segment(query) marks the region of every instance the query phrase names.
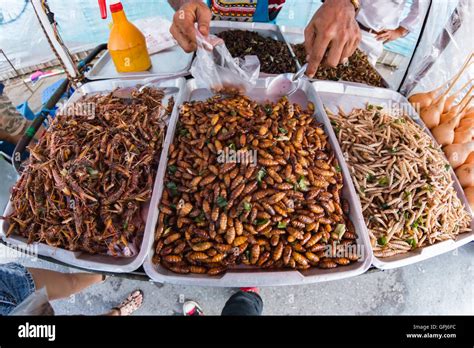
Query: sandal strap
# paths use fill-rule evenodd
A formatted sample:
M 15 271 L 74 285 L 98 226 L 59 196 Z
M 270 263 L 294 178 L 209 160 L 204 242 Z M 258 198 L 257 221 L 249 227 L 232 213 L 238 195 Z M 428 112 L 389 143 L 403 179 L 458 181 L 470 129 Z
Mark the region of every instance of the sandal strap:
M 137 298 L 141 296 L 143 300 L 143 292 L 140 290 L 136 290 L 127 297 L 118 307 L 116 307 L 112 308 L 118 310 L 121 316 L 124 316 L 132 314 L 135 311 L 141 307 L 142 303 L 139 304 L 136 302 Z

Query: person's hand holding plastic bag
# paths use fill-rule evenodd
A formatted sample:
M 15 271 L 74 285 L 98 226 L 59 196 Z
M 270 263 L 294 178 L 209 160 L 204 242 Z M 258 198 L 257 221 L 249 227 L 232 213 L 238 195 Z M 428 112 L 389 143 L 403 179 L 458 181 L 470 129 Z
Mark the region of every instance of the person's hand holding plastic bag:
M 234 94 L 238 93 L 242 94 L 251 89 L 256 83 L 260 70 L 260 62 L 256 56 L 246 56 L 244 60 L 239 58 L 233 58 L 226 47 L 223 40 L 214 35 L 210 35 L 205 38 L 196 30 L 197 47 L 196 56 L 191 68 L 191 73 L 196 80 L 198 87 L 210 89 L 217 93 L 223 93 Z

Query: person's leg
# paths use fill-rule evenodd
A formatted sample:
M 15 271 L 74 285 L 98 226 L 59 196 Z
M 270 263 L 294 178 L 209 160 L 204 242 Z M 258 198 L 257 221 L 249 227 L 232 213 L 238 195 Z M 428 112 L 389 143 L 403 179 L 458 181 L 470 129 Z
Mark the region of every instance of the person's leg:
M 49 299 L 54 300 L 68 297 L 79 292 L 88 287 L 104 280 L 104 278 L 101 274 L 87 273 L 62 273 L 44 269 L 32 268 L 28 268 L 28 270 L 32 276 L 37 290 L 46 287 Z
M 35 285 L 31 275 L 25 267 L 17 263 L 9 263 L 5 264 L 0 264 L 0 316 L 7 315 L 29 296 L 35 292 Z
M 255 316 L 261 314 L 263 310 L 263 302 L 261 298 L 258 293 L 254 290 L 249 290 L 245 291 L 239 290 L 238 292 L 231 296 L 225 305 L 222 311 L 222 315 L 232 316 L 233 315 L 251 315 Z

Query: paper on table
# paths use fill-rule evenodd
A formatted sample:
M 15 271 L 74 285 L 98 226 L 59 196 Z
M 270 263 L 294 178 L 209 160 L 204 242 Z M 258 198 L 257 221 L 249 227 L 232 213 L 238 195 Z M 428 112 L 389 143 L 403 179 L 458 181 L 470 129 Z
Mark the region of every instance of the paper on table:
M 159 52 L 170 48 L 178 44 L 177 43 L 172 36 L 169 31 L 170 25 L 171 27 L 171 22 L 164 18 L 160 17 L 151 17 L 134 21 L 134 23 L 140 30 L 144 34 L 146 41 L 149 54 L 152 55 Z

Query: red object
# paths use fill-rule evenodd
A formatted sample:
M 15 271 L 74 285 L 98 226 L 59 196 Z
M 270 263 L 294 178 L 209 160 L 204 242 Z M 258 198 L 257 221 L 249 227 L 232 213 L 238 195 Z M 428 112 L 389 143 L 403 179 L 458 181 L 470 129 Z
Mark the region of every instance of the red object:
M 110 9 L 112 13 L 118 12 L 122 10 L 123 10 L 123 8 L 122 3 L 115 3 L 117 4 L 112 4 L 110 5 Z
M 102 19 L 106 19 L 107 17 L 107 11 L 106 4 L 106 0 L 98 0 L 99 5 Z
M 99 5 L 102 19 L 106 19 L 107 17 L 107 9 L 106 0 L 98 0 Z M 123 6 L 122 6 L 121 2 L 119 2 L 110 5 L 110 11 L 113 13 L 123 10 Z
M 259 289 L 256 287 L 243 287 L 245 288 L 240 288 L 241 291 L 246 292 L 253 292 L 257 294 L 259 294 Z

